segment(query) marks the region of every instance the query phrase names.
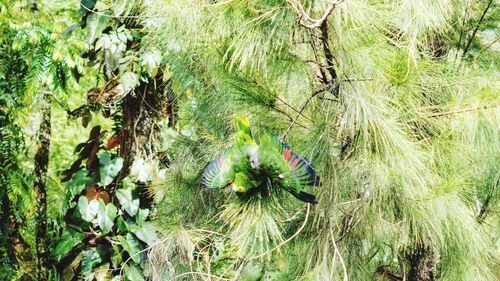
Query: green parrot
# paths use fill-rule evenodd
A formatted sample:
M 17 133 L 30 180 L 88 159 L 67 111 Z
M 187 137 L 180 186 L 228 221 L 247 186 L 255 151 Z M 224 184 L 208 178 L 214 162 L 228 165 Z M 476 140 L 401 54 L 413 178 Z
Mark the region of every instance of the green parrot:
M 292 153 L 290 146 L 282 142 L 279 138 L 266 135 L 262 136 L 256 141 L 253 136 L 250 127 L 250 122 L 244 117 L 236 115 L 234 124 L 237 131 L 236 144 L 231 147 L 221 156 L 207 166 L 202 176 L 202 187 L 206 189 L 216 189 L 230 186 L 234 192 L 240 195 L 257 190 L 264 185 L 269 183 L 287 191 L 300 200 L 309 203 L 317 203 L 315 196 L 302 190 L 306 187 L 313 187 L 319 185 L 319 179 L 315 171 L 309 162 L 298 154 Z

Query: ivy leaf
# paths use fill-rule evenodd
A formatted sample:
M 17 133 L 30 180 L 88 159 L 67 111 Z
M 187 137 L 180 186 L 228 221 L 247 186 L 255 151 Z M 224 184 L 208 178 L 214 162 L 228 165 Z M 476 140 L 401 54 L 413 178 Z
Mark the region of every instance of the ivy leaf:
M 117 190 L 116 192 L 116 196 L 118 199 L 123 209 L 131 216 L 135 216 L 139 209 L 140 200 L 139 199 L 133 191 L 132 188 L 128 187 L 129 188 L 122 188 Z
M 112 228 L 114 224 L 114 219 L 116 218 L 117 214 L 117 208 L 111 203 L 105 204 L 103 200 L 99 198 L 99 206 L 97 216 L 98 220 L 98 224 L 101 229 L 103 235 L 109 233 Z
M 109 24 L 109 18 L 105 16 L 92 13 L 87 18 L 87 27 L 88 33 L 87 42 L 88 44 L 92 44 L 96 38 L 98 38 L 101 34 L 106 28 Z
M 117 223 L 116 222 L 118 230 L 122 232 L 129 232 L 130 230 L 128 224 L 123 218 L 122 216 L 118 216 Z
M 123 165 L 123 159 L 119 157 L 117 157 L 112 160 L 110 158 L 110 154 L 106 152 L 101 155 L 100 160 L 100 168 L 99 166 L 100 179 L 103 186 L 105 186 L 109 185 L 120 171 Z
M 158 238 L 155 227 L 152 223 L 146 223 L 141 227 L 137 229 L 133 230 L 133 232 L 137 237 L 138 238 L 150 246 L 153 246 L 158 239 Z
M 134 262 L 139 263 L 141 262 L 141 258 L 142 254 L 138 254 L 142 249 L 139 241 L 133 234 L 129 233 L 127 233 L 125 237 L 121 236 L 117 236 L 118 239 L 123 247 L 128 253 Z
M 90 275 L 94 267 L 99 264 L 103 261 L 96 248 L 91 248 L 83 252 L 83 257 L 81 267 L 81 272 L 82 278 L 86 280 Z
M 147 218 L 149 214 L 149 209 L 145 208 L 140 208 L 136 215 L 136 222 L 138 225 L 142 225 L 143 223 Z
M 80 196 L 79 200 L 78 201 L 78 209 L 81 215 L 81 216 L 85 221 L 90 222 L 96 217 L 98 209 L 99 209 L 99 202 L 95 199 L 90 201 L 84 196 Z
M 62 257 L 63 257 L 72 249 L 81 242 L 81 240 L 86 236 L 83 234 L 78 232 L 71 229 L 65 229 L 59 240 L 60 240 L 53 251 L 51 253 L 55 258 L 58 261 L 60 261 Z
M 124 267 L 124 271 L 125 275 L 126 278 L 131 281 L 144 281 L 144 279 L 140 270 L 133 264 L 126 264 L 122 267 Z

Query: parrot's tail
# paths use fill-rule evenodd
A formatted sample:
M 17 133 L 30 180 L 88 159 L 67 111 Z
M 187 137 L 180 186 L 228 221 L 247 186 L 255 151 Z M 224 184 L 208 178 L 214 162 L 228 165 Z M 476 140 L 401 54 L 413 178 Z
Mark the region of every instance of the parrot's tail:
M 314 204 L 318 203 L 315 196 L 311 194 L 301 191 L 300 193 L 293 190 L 289 190 L 289 191 L 293 196 L 302 201 L 308 203 Z

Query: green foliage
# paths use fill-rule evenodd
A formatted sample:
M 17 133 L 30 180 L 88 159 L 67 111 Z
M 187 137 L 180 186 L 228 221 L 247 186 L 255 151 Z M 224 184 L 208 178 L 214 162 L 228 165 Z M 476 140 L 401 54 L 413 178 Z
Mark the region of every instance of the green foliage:
M 105 187 L 112 183 L 114 179 L 122 168 L 123 164 L 123 159 L 119 157 L 115 157 L 112 161 L 109 154 L 105 152 L 105 153 L 101 154 L 99 162 L 100 168 L 99 166 L 99 171 L 101 182 L 99 183 Z
M 98 159 L 100 165 L 79 171 L 72 175 L 72 180 L 67 183 L 67 190 L 72 190 L 66 193 L 68 202 L 77 201 L 76 207 L 72 202 L 67 204 L 74 207 L 67 210 L 65 217 L 68 228 L 64 230 L 57 248 L 57 260 L 66 271 L 75 266 L 74 262 L 81 265 L 81 269 L 78 273 L 81 278 L 110 278 L 114 276 L 118 276 L 123 272 L 125 277 L 129 280 L 138 280 L 144 261 L 145 254 L 143 251 L 148 245 L 153 246 L 158 240 L 155 227 L 148 221 L 149 209 L 140 208 L 140 201 L 137 195 L 135 184 L 128 178 L 123 181 L 123 185 L 113 193 L 111 184 L 115 180 L 122 167 L 124 160 L 105 151 L 99 154 Z M 96 159 L 97 152 L 88 155 L 89 159 Z M 115 195 L 110 202 L 109 194 Z M 87 175 L 99 175 L 91 178 Z M 77 160 L 78 164 L 82 160 Z
M 342 0 L 318 27 L 303 26 L 322 18 L 333 1 L 267 0 L 198 1 L 145 0 L 5 1 L 0 3 L 0 216 L 0 280 L 29 279 L 34 255 L 36 199 L 32 187 L 34 146 L 39 120 L 40 101 L 50 100 L 53 127 L 48 176 L 49 228 L 52 280 L 92 279 L 99 280 L 214 280 L 222 278 L 244 280 L 385 280 L 389 274 L 412 281 L 411 270 L 429 264 L 436 280 L 494 280 L 498 273 L 499 183 L 500 179 L 498 11 L 496 1 L 421 0 L 386 1 Z M 228 190 L 202 191 L 199 178 L 206 165 L 236 141 L 231 122 L 236 114 L 250 118 L 257 134 L 285 135 L 287 143 L 311 160 L 322 181 L 316 193 L 319 203 L 308 208 L 279 190 L 240 199 Z M 154 87 L 145 97 L 164 100 L 171 113 L 145 125 L 161 129 L 161 138 L 137 139 L 142 152 L 132 160 L 119 148 L 104 149 L 104 140 L 118 139 L 120 132 L 143 124 L 127 124 L 122 101 Z M 137 114 L 148 117 L 158 112 L 145 100 Z M 103 128 L 96 137 L 81 139 L 99 124 Z M 152 142 L 160 141 L 161 155 L 152 153 Z M 422 252 L 425 260 L 414 260 Z
M 116 195 L 120 203 L 123 207 L 126 212 L 131 216 L 135 216 L 138 213 L 140 201 L 136 193 L 133 189 L 134 185 L 129 183 L 126 185 L 128 186 L 123 188 L 116 191 Z
M 258 131 L 283 135 L 292 122 L 287 142 L 306 154 L 317 168 L 322 182 L 318 195 L 320 203 L 313 210 L 314 223 L 308 223 L 299 236 L 287 243 L 284 256 L 272 251 L 264 270 L 272 280 L 336 280 L 346 278 L 353 280 L 373 280 L 383 268 L 398 276 L 407 276 L 411 255 L 420 249 L 429 249 L 437 278 L 441 280 L 494 280 L 496 239 L 492 228 L 478 218 L 484 203 L 494 210 L 499 208 L 490 204 L 498 185 L 498 150 L 498 98 L 497 67 L 457 56 L 464 51 L 465 43 L 456 46 L 460 32 L 469 40 L 479 41 L 469 36 L 476 23 L 488 1 L 471 6 L 469 1 L 390 1 L 384 4 L 367 1 L 343 1 L 328 17 L 328 26 L 311 29 L 299 25 L 292 2 L 301 3 L 312 19 L 320 19 L 329 4 L 323 1 L 232 1 L 217 3 L 186 1 L 182 4 L 164 0 L 148 2 L 143 21 L 150 30 L 151 45 L 162 46 L 168 75 L 174 83 L 173 90 L 179 101 L 180 126 L 168 150 L 171 161 L 167 170 L 165 187 L 156 187 L 159 230 L 169 241 L 160 252 L 184 249 L 184 260 L 170 256 L 155 264 L 151 274 L 157 281 L 195 269 L 214 276 L 219 267 L 225 268 L 224 278 L 232 278 L 239 265 L 259 252 L 263 253 L 299 230 L 298 222 L 306 219 L 298 206 L 257 199 L 255 203 L 237 204 L 233 195 L 221 197 L 212 193 L 199 193 L 197 179 L 207 162 L 235 141 L 228 122 L 237 114 L 248 116 Z M 208 230 L 226 236 L 223 245 L 239 247 L 228 253 L 233 259 L 216 260 L 216 251 L 210 251 L 220 241 L 214 233 L 197 249 L 197 231 Z M 493 225 L 498 224 L 498 215 L 487 216 Z M 487 50 L 479 57 L 499 55 Z M 473 47 L 470 54 L 483 49 L 485 45 Z M 456 27 L 457 22 L 468 23 L 461 30 Z M 202 262 L 193 257 L 198 255 L 210 261 Z M 492 20 L 492 12 L 485 19 Z

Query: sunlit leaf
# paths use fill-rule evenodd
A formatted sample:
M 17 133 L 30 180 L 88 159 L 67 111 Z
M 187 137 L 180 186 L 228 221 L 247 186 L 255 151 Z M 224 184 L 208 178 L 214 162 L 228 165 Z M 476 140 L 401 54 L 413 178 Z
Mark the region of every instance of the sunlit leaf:
M 133 72 L 126 72 L 121 75 L 121 83 L 126 94 L 127 93 L 131 91 L 138 85 L 139 85 L 139 75 Z
M 110 158 L 110 154 L 106 152 L 101 154 L 99 162 L 100 162 L 99 172 L 102 185 L 105 186 L 109 185 L 120 171 L 123 165 L 123 159 L 119 157 L 117 157 L 112 160 Z
M 89 202 L 89 200 L 84 196 L 80 196 L 79 200 L 78 201 L 78 209 L 81 215 L 81 216 L 85 221 L 90 222 L 96 217 L 98 209 L 99 209 L 99 205 L 98 201 L 94 199 Z
M 144 281 L 144 279 L 140 270 L 137 266 L 132 263 L 124 265 L 124 267 L 125 277 L 131 281 Z
M 149 222 L 144 224 L 141 227 L 134 231 L 134 233 L 137 237 L 138 238 L 150 246 L 153 246 L 158 240 L 158 238 L 155 227 L 152 223 Z
M 117 237 L 120 242 L 122 246 L 128 253 L 134 262 L 139 263 L 141 262 L 143 253 L 139 254 L 139 253 L 142 249 L 139 241 L 133 234 L 129 233 L 127 233 L 125 237 L 121 236 L 117 236 Z
M 149 209 L 144 208 L 140 208 L 136 215 L 136 223 L 139 225 L 141 225 L 147 218 L 149 214 Z
M 109 233 L 112 228 L 114 224 L 114 219 L 116 218 L 117 214 L 117 208 L 111 203 L 105 204 L 103 200 L 99 198 L 99 206 L 98 210 L 97 215 L 98 224 L 101 229 L 103 235 Z
M 87 43 L 91 44 L 102 32 L 108 25 L 109 23 L 109 17 L 104 16 L 92 13 L 87 18 L 87 28 L 88 32 Z
M 139 209 L 140 200 L 132 188 L 121 188 L 116 191 L 116 196 L 118 199 L 122 208 L 131 216 L 135 216 Z
M 70 202 L 79 194 L 85 189 L 85 187 L 93 182 L 93 179 L 90 177 L 88 177 L 88 171 L 84 170 L 81 170 L 74 174 L 73 175 L 71 179 L 66 186 L 65 191 L 65 196 L 63 206 L 63 210 L 68 210 L 66 209 L 70 207 Z

